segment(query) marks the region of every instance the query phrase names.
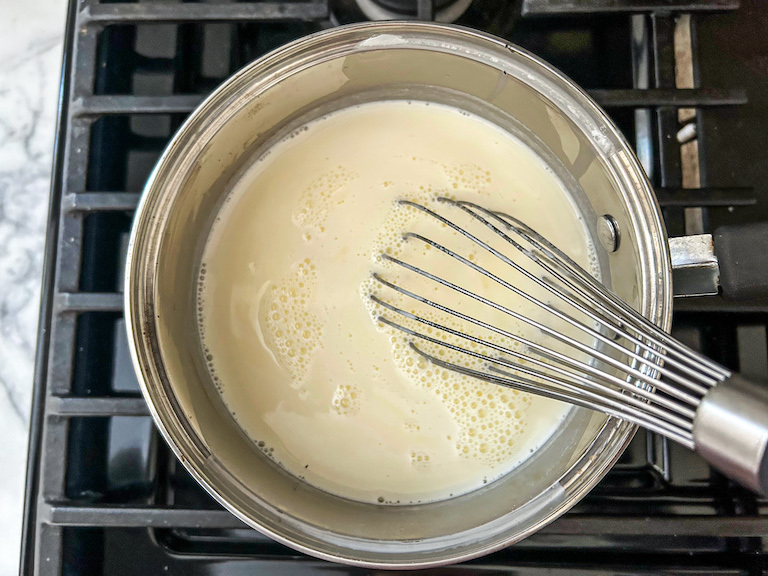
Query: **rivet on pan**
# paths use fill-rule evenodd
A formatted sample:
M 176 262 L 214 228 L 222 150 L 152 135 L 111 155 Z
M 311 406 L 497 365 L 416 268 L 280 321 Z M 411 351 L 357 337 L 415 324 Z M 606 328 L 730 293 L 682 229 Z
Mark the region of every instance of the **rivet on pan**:
M 603 247 L 609 252 L 614 252 L 619 248 L 620 242 L 620 232 L 618 222 L 610 215 L 606 214 L 598 218 L 597 227 L 598 238 Z

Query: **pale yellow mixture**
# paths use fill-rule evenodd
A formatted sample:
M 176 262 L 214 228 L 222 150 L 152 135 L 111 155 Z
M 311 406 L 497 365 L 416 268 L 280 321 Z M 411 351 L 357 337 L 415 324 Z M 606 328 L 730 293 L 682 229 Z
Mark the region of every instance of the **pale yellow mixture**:
M 372 272 L 534 340 L 538 334 L 529 327 L 381 260 L 382 251 L 404 259 L 539 318 L 541 311 L 416 240 L 401 241 L 404 230 L 424 233 L 513 280 L 516 274 L 426 216 L 395 202 L 403 198 L 419 201 L 469 226 L 475 226 L 457 210 L 438 205 L 433 198 L 442 195 L 473 201 L 511 213 L 542 233 L 585 266 L 593 265 L 583 225 L 560 182 L 534 154 L 516 138 L 480 118 L 449 107 L 419 102 L 389 101 L 348 108 L 307 124 L 280 142 L 251 166 L 234 188 L 213 226 L 201 263 L 201 338 L 217 390 L 245 433 L 287 471 L 328 492 L 366 502 L 401 503 L 435 501 L 470 491 L 513 470 L 551 437 L 570 411 L 567 405 L 491 385 L 434 366 L 409 348 L 407 336 L 377 321 L 380 313 L 415 328 L 417 324 L 372 305 L 370 294 L 461 329 L 467 326 L 397 295 L 371 280 Z M 445 359 L 476 367 L 480 363 L 433 345 L 421 347 Z M 501 336 L 485 333 L 486 340 L 520 350 Z M 550 300 L 543 291 L 522 282 L 531 293 Z

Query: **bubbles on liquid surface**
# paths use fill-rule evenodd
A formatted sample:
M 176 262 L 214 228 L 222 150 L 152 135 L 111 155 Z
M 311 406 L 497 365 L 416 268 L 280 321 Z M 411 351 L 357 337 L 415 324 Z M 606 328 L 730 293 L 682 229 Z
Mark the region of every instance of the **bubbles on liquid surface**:
M 485 170 L 479 166 L 472 164 L 458 164 L 456 165 L 445 165 L 444 169 L 449 180 L 452 192 L 462 191 L 464 194 L 480 193 L 492 183 L 491 170 Z
M 410 461 L 412 465 L 416 468 L 427 468 L 430 464 L 430 455 L 423 451 L 412 451 L 410 454 Z
M 296 211 L 293 216 L 294 223 L 305 230 L 304 240 L 308 242 L 312 238 L 311 233 L 325 233 L 325 225 L 328 214 L 337 202 L 344 202 L 337 198 L 338 193 L 346 187 L 355 177 L 353 172 L 340 165 L 335 168 L 318 176 L 304 191 L 299 200 Z
M 317 281 L 316 267 L 308 258 L 298 264 L 295 271 L 278 283 L 271 286 L 264 295 L 261 305 L 262 322 L 266 325 L 264 336 L 268 346 L 275 355 L 281 365 L 292 377 L 292 387 L 296 389 L 304 388 L 311 363 L 316 352 L 322 345 L 323 327 L 310 309 L 314 286 Z
M 356 386 L 349 384 L 339 384 L 335 390 L 331 402 L 331 406 L 334 412 L 340 415 L 354 415 L 358 413 L 360 409 L 362 398 L 362 390 Z

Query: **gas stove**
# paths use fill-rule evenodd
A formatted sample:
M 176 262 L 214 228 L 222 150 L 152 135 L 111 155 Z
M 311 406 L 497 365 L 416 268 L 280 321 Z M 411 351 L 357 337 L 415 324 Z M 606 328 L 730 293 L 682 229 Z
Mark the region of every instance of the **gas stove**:
M 502 36 L 553 63 L 601 102 L 632 144 L 654 184 L 671 235 L 709 232 L 721 225 L 768 220 L 768 163 L 764 159 L 763 135 L 768 131 L 768 6 L 751 0 L 582 0 L 282 0 L 263 2 L 106 2 L 70 0 L 35 383 L 22 563 L 23 575 L 267 574 L 364 573 L 298 554 L 248 528 L 214 502 L 185 471 L 155 431 L 130 363 L 122 314 L 122 272 L 131 217 L 148 174 L 175 130 L 200 101 L 228 76 L 262 54 L 296 38 L 343 23 L 393 16 L 455 22 Z M 521 575 L 696 574 L 762 574 L 767 569 L 768 502 L 729 482 L 690 452 L 651 433 L 640 432 L 607 477 L 571 512 L 525 541 L 477 561 L 430 571 L 434 573 L 500 573 Z M 675 301 L 674 335 L 727 366 L 752 376 L 768 377 L 768 300 L 736 304 L 714 297 Z

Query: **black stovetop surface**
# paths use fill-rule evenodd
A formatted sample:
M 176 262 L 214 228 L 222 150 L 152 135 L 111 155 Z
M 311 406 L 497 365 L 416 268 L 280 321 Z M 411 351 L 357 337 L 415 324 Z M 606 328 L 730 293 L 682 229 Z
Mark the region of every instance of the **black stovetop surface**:
M 352 1 L 180 3 L 176 2 L 100 3 L 93 0 L 70 0 L 35 385 L 22 573 L 82 575 L 362 573 L 366 571 L 318 561 L 301 555 L 246 528 L 214 502 L 179 465 L 153 427 L 130 364 L 122 316 L 121 277 L 131 216 L 145 179 L 171 135 L 197 103 L 231 73 L 267 51 L 293 39 L 338 23 L 362 19 Z M 685 233 L 686 221 L 680 199 L 704 207 L 698 226 L 708 232 L 722 224 L 768 219 L 768 170 L 763 135 L 768 132 L 768 6 L 757 0 L 720 0 L 609 0 L 505 2 L 476 0 L 459 22 L 504 36 L 550 61 L 595 95 L 631 141 L 642 148 L 671 233 Z M 652 434 L 640 432 L 615 468 L 573 511 L 529 539 L 485 558 L 431 573 L 569 574 L 761 574 L 767 570 L 768 503 L 727 481 L 691 453 Z M 717 298 L 676 301 L 675 335 L 729 367 L 757 376 L 768 376 L 768 301 L 736 305 Z M 683 191 L 677 104 L 695 102 L 700 166 L 700 192 Z M 674 30 L 678 16 L 691 13 L 694 90 L 675 89 Z M 562 13 L 531 14 L 548 8 Z

